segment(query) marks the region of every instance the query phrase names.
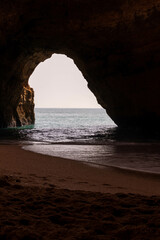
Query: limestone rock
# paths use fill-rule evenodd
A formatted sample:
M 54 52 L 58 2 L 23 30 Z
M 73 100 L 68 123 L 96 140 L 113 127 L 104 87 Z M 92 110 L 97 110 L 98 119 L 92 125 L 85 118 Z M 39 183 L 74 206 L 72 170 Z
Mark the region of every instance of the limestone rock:
M 34 110 L 34 93 L 33 89 L 28 86 L 24 86 L 22 91 L 20 100 L 16 109 L 16 116 L 14 117 L 16 125 L 17 126 L 21 126 L 34 124 L 35 119 Z

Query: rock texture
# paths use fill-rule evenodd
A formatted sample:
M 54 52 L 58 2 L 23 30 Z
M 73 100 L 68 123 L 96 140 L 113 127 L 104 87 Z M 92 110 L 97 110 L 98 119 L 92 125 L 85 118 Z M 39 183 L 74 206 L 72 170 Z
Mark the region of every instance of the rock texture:
M 28 85 L 23 87 L 23 90 L 21 94 L 21 97 L 15 112 L 14 123 L 15 121 L 15 126 L 20 126 L 29 125 L 33 124 L 35 120 L 34 109 L 34 92 L 32 88 L 31 89 Z
M 160 85 L 159 81 L 160 67 L 160 0 L 74 0 L 16 0 L 12 1 L 8 0 L 0 0 L 0 7 L 1 12 L 0 17 L 0 85 L 0 127 L 18 124 L 26 124 L 34 122 L 34 118 L 33 111 L 25 108 L 18 107 L 18 116 L 16 120 L 14 114 L 20 101 L 24 86 L 27 86 L 28 78 L 39 63 L 49 57 L 54 53 L 63 53 L 72 58 L 88 82 L 88 86 L 95 95 L 98 101 L 106 110 L 111 117 L 119 126 L 126 127 L 147 127 L 159 123 L 160 119 Z M 32 102 L 30 107 L 33 108 Z
M 8 113 L 7 111 L 3 112 L 6 114 L 2 115 L 3 116 L 3 120 L 1 123 L 1 127 L 18 127 L 22 126 L 29 125 L 33 124 L 35 120 L 34 109 L 34 93 L 33 89 L 28 86 L 30 85 L 25 85 L 27 86 L 23 86 L 19 100 L 17 103 L 16 107 L 13 107 L 11 102 L 11 108 L 10 106 Z

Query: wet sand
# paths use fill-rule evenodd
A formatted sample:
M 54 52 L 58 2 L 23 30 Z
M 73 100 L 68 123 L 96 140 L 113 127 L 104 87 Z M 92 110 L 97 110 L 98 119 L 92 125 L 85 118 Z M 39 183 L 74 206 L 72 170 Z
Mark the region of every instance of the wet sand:
M 0 145 L 0 223 L 0 239 L 160 239 L 160 222 L 159 218 L 160 210 L 160 176 L 156 174 L 150 174 L 133 171 L 129 171 L 113 168 L 100 168 L 75 161 L 42 155 L 23 150 L 19 146 L 7 145 Z

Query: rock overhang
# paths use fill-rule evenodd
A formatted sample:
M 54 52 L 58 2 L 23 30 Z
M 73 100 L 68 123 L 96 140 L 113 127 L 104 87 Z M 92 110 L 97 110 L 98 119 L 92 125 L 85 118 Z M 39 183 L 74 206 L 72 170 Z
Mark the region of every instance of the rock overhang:
M 62 53 L 72 58 L 88 82 L 88 86 L 97 98 L 98 102 L 105 108 L 108 113 L 118 126 L 126 127 L 138 127 L 148 126 L 159 122 L 160 118 L 160 98 L 159 94 L 160 86 L 159 80 L 160 64 L 160 1 L 148 0 L 137 0 L 133 1 L 121 0 L 97 1 L 99 0 L 78 0 L 74 1 L 70 0 L 64 0 L 60 1 L 56 0 L 26 0 L 22 1 L 18 0 L 10 1 L 0 1 L 1 16 L 0 27 L 1 31 L 0 50 L 0 71 L 1 75 L 0 84 L 0 127 L 25 124 L 30 124 L 34 122 L 34 116 L 33 112 L 34 106 L 33 102 L 27 102 L 28 110 L 26 106 L 22 107 L 21 97 L 24 92 L 24 88 L 28 88 L 28 80 L 35 67 L 42 61 L 48 58 L 54 53 Z

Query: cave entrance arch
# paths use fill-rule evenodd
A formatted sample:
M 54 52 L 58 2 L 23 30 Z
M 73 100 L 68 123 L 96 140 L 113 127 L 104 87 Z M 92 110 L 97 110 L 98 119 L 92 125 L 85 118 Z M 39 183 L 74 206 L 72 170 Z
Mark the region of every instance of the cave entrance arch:
M 32 93 L 27 84 L 30 76 L 37 65 L 42 61 L 48 58 L 54 53 L 63 53 L 72 58 L 83 74 L 89 85 L 89 88 L 94 94 L 101 105 L 118 126 L 123 127 L 146 127 L 159 126 L 160 118 L 160 99 L 159 94 L 160 88 L 159 81 L 160 63 L 159 24 L 160 12 L 159 1 L 145 1 L 145 6 L 142 0 L 137 0 L 130 4 L 130 1 L 86 1 L 82 0 L 76 1 L 61 0 L 61 1 L 52 0 L 33 1 L 27 0 L 25 1 L 1 1 L 0 5 L 2 14 L 0 23 L 1 27 L 0 56 L 0 127 L 14 126 L 24 124 L 28 124 L 33 117 L 33 112 L 29 111 L 31 105 Z
M 92 83 L 92 77 L 89 76 L 87 68 L 85 63 L 78 54 L 70 50 L 65 49 L 65 50 L 56 51 L 50 50 L 35 49 L 29 53 L 28 51 L 26 56 L 21 56 L 15 63 L 14 68 L 15 66 L 14 72 L 11 83 L 11 87 L 4 97 L 2 93 L 3 98 L 3 102 L 7 104 L 1 106 L 0 112 L 2 113 L 0 116 L 1 117 L 0 122 L 0 127 L 13 127 L 20 126 L 29 125 L 33 124 L 35 120 L 34 111 L 34 93 L 33 89 L 29 86 L 28 82 L 30 77 L 38 65 L 48 59 L 54 54 L 63 54 L 72 59 L 86 80 L 88 87 L 93 93 L 96 97 L 98 103 L 101 98 L 97 98 L 98 94 L 97 89 L 94 83 Z M 11 101 L 9 103 L 7 98 Z M 102 102 L 100 102 L 100 103 L 102 107 Z M 3 85 L 7 88 L 7 86 Z
M 97 127 L 100 126 L 114 125 L 110 118 L 105 115 L 105 113 L 101 106 L 98 104 L 96 99 L 92 92 L 87 88 L 87 82 L 84 78 L 82 74 L 74 63 L 72 59 L 63 54 L 53 54 L 50 58 L 39 64 L 35 69 L 29 79 L 29 85 L 34 88 L 35 98 L 35 129 L 46 129 L 50 128 L 50 134 L 52 131 L 51 129 L 64 129 L 64 127 L 67 129 L 89 128 L 94 127 L 97 122 Z

